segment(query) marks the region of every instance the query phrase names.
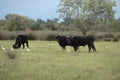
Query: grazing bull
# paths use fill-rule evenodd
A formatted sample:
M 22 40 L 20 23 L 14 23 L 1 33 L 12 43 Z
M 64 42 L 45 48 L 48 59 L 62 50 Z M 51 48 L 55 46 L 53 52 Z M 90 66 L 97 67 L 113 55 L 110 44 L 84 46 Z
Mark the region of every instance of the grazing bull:
M 59 44 L 62 48 L 64 50 L 66 49 L 64 48 L 70 44 L 69 40 L 70 41 L 68 36 L 64 36 L 56 35 L 56 38 Z
M 74 51 L 78 51 L 76 50 L 80 47 L 78 46 L 83 46 L 88 45 L 89 51 L 90 53 L 91 49 L 94 51 L 96 51 L 96 49 L 94 45 L 94 37 L 92 36 L 75 36 L 71 38 L 70 41 L 70 47 L 71 45 L 74 49 Z
M 23 50 L 25 46 L 25 44 L 24 46 L 25 42 L 28 49 L 26 50 L 29 50 L 28 40 L 28 36 L 26 35 L 18 35 L 16 38 L 15 44 L 13 44 L 13 49 L 17 49 L 21 47 L 22 44 L 23 46 Z

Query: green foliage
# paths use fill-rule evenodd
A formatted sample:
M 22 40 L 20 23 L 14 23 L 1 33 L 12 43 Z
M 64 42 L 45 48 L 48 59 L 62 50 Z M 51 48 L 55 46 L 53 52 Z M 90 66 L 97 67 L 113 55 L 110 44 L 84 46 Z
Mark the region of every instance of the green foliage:
M 114 26 L 112 26 L 112 30 L 119 31 L 120 31 L 120 18 L 116 20 L 115 21 Z
M 89 30 L 90 30 L 94 28 L 97 29 L 96 26 L 97 28 L 99 24 L 103 24 L 105 25 L 109 23 L 110 24 L 114 19 L 114 15 L 113 6 L 115 6 L 115 4 L 114 0 L 101 0 L 103 1 L 97 0 L 91 0 L 93 1 L 89 0 L 61 0 L 59 5 L 58 6 L 58 11 L 56 11 L 60 13 L 60 17 L 64 18 L 68 18 L 69 19 L 70 17 L 71 23 L 72 23 L 80 29 L 85 36 L 86 34 Z
M 52 19 L 54 20 L 50 19 L 47 19 L 47 23 L 57 23 L 59 19 L 57 18 Z
M 53 23 L 50 23 L 46 25 L 46 28 L 50 29 L 48 30 L 53 30 L 53 31 L 57 30 L 57 26 L 56 28 Z
M 34 20 L 30 21 L 29 29 L 30 28 L 32 30 L 36 30 L 36 31 L 40 30 L 44 30 L 44 28 L 43 24 L 47 23 L 41 19 L 37 19 L 37 21 L 32 21 Z M 32 22 L 32 27 L 31 25 Z
M 52 31 L 61 30 L 67 30 L 65 29 L 69 30 L 71 29 L 65 27 L 65 26 L 58 23 L 59 18 L 58 20 L 58 18 L 54 18 L 53 20 L 51 19 L 47 19 L 47 22 L 43 21 L 45 20 L 39 19 L 38 19 L 35 21 L 26 17 L 16 14 L 7 14 L 5 17 L 5 19 L 1 19 L 0 22 L 0 30 L 11 31 L 30 31 L 31 30 L 36 31 L 43 30 L 41 31 L 48 30 L 54 30 Z
M 27 18 L 21 16 L 17 14 L 9 14 L 5 16 L 6 20 L 8 24 L 9 25 L 5 28 L 8 30 L 12 31 L 25 30 L 28 28 L 26 27 L 28 24 Z
M 81 19 L 77 19 L 78 21 L 75 20 L 75 19 L 68 17 L 64 17 L 64 19 L 62 20 L 65 20 L 58 23 L 59 18 L 58 20 L 58 18 L 51 19 L 47 19 L 47 22 L 45 22 L 45 21 L 41 19 L 33 20 L 23 16 L 16 14 L 7 14 L 5 17 L 5 19 L 1 19 L 0 22 L 0 31 L 31 31 L 29 30 L 38 31 L 47 31 L 47 30 L 51 31 L 49 30 L 54 31 L 69 31 L 74 30 L 79 31 L 77 30 L 81 29 L 82 33 L 85 34 L 88 32 L 90 31 L 88 30 L 99 31 L 119 31 L 120 29 L 120 25 L 119 27 L 120 20 L 118 19 L 114 21 L 112 18 L 111 20 L 113 20 L 113 21 L 109 23 L 106 25 L 103 23 L 101 22 L 106 22 L 104 21 L 100 22 L 100 24 L 98 24 L 99 19 L 98 18 L 101 18 L 99 17 L 97 18 L 98 20 L 98 21 L 96 20 L 92 20 L 93 19 L 86 16 L 86 17 L 88 17 L 83 20 L 79 21 Z M 84 26 L 81 25 L 84 24 Z M 97 21 L 96 23 L 95 21 Z

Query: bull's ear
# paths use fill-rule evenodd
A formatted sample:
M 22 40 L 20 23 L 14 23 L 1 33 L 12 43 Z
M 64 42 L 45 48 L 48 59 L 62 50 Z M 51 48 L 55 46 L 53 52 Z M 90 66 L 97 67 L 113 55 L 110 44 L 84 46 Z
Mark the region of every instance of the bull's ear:
M 57 34 L 56 33 L 55 37 L 61 36 Z
M 56 33 L 55 37 L 59 36 L 57 35 Z

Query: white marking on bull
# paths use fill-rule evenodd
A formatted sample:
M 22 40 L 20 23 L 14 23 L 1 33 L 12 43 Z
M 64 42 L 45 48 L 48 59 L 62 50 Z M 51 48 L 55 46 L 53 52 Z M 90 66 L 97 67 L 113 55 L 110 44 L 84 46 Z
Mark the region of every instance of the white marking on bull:
M 70 52 L 70 50 L 71 49 L 67 48 L 67 51 Z
M 27 51 L 29 51 L 31 50 L 27 48 Z

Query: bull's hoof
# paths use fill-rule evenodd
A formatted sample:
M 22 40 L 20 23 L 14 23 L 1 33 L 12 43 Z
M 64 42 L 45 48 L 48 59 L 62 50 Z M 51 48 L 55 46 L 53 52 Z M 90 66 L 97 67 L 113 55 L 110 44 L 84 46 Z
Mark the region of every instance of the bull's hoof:
M 31 49 L 27 49 L 28 53 L 30 50 Z

